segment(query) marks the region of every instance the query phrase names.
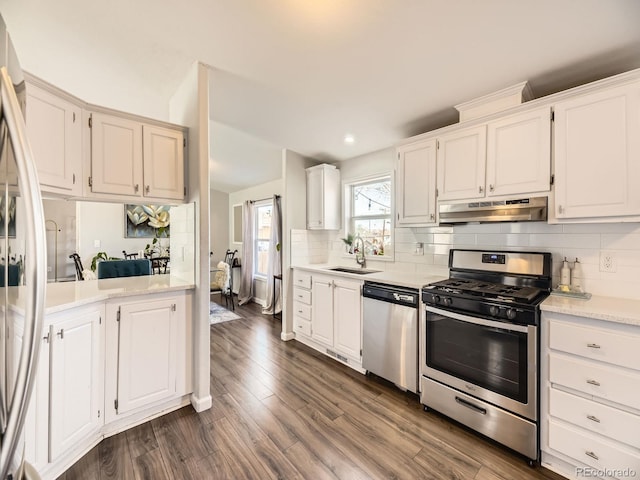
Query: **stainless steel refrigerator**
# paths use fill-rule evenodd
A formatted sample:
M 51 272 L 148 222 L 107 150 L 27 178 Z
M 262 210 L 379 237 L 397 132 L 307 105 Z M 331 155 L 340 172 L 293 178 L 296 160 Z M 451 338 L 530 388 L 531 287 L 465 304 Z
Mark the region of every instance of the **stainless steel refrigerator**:
M 24 441 L 23 428 L 35 377 L 42 334 L 44 296 L 46 285 L 46 253 L 44 216 L 36 169 L 26 135 L 24 114 L 26 91 L 23 75 L 4 22 L 0 15 L 0 293 L 0 479 L 38 478 L 37 473 L 24 462 Z

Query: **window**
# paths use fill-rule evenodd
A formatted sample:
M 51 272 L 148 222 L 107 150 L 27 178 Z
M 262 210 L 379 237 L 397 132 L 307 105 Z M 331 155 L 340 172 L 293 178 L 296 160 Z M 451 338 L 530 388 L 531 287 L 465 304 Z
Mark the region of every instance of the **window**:
M 266 277 L 268 268 L 271 231 L 272 207 L 271 201 L 267 204 L 259 204 L 255 206 L 255 230 L 254 275 Z
M 348 186 L 350 202 L 350 232 L 355 236 L 359 236 L 364 240 L 365 248 L 365 254 L 371 256 L 392 256 L 392 245 L 391 180 L 390 176 L 353 184 Z

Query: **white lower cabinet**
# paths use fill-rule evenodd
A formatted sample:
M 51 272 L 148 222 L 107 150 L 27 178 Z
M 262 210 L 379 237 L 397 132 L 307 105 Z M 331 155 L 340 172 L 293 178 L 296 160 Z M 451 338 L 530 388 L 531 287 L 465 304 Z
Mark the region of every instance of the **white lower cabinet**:
M 124 301 L 114 302 L 107 304 L 107 363 L 105 400 L 106 418 L 108 422 L 168 399 L 184 394 L 186 353 L 185 297 L 180 295 L 130 299 Z
M 355 368 L 361 368 L 362 316 L 361 281 L 336 276 L 312 273 L 311 282 L 311 290 L 308 295 L 298 287 L 294 287 L 294 322 L 297 339 Z M 294 285 L 297 277 L 308 273 L 296 271 L 294 273 Z M 310 319 L 309 324 L 305 323 L 307 315 Z M 310 305 L 304 304 L 308 300 Z
M 542 465 L 571 478 L 582 476 L 617 478 L 629 476 L 631 472 L 640 473 L 640 402 L 637 395 L 640 387 L 640 327 L 557 313 L 543 312 L 541 352 L 542 356 L 541 371 L 541 437 Z
M 191 315 L 190 292 L 170 292 L 120 298 L 69 309 L 46 316 L 36 378 L 24 426 L 25 458 L 40 474 L 43 479 L 56 478 L 106 435 L 124 430 L 164 411 L 185 405 L 185 396 L 191 392 Z M 11 312 L 7 320 L 7 335 L 14 339 L 9 346 L 7 369 L 14 376 L 22 344 L 23 318 Z
M 65 315 L 63 320 L 52 323 L 50 350 L 50 461 L 54 461 L 60 454 L 100 427 L 104 420 L 101 401 L 103 384 L 103 373 L 101 341 L 102 322 L 104 307 L 100 304 Z

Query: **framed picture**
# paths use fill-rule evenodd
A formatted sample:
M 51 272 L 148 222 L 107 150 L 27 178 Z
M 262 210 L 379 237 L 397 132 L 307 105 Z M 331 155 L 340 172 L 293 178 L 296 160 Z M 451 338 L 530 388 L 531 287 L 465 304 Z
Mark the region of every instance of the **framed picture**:
M 7 230 L 5 233 L 5 196 L 0 196 L 0 237 L 5 237 L 16 238 L 16 197 L 9 197 L 9 202 L 7 211 L 8 215 L 8 221 Z
M 137 205 L 125 204 L 125 238 L 152 238 L 156 237 L 163 238 L 168 238 L 170 235 L 170 206 L 164 205 Z

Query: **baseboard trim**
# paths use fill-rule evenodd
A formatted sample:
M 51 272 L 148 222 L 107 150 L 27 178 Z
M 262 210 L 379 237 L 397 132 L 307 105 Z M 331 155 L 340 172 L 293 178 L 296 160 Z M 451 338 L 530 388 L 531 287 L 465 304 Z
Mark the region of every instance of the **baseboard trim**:
M 210 395 L 203 397 L 196 397 L 193 393 L 191 396 L 191 403 L 193 407 L 196 412 L 201 412 L 210 409 L 212 406 L 212 396 Z
M 293 332 L 281 332 L 281 340 L 285 341 L 289 341 L 294 339 L 295 337 L 295 333 Z

